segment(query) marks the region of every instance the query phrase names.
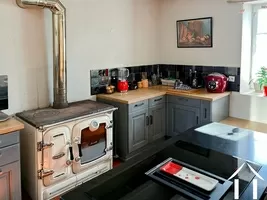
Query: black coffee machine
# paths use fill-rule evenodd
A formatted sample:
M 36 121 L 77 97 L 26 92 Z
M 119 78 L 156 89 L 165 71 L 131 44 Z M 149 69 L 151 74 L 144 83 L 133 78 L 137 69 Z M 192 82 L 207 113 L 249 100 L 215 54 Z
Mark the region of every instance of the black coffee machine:
M 117 90 L 117 86 L 118 76 L 118 70 L 116 69 L 112 69 L 110 73 L 111 75 L 111 77 L 110 84 L 115 87 L 115 90 Z
M 201 88 L 203 85 L 203 79 L 201 75 L 202 74 L 196 71 L 197 70 L 193 71 L 190 68 L 187 81 L 187 85 L 191 86 L 193 88 Z
M 135 75 L 135 73 L 130 73 L 128 79 L 127 78 L 129 86 L 129 90 L 135 90 L 139 87 L 137 87 L 137 83 Z

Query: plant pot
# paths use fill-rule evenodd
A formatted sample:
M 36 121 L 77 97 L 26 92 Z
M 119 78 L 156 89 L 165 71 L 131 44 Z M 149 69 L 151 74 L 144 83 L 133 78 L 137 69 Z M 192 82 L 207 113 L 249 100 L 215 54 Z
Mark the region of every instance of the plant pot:
M 253 83 L 255 91 L 256 92 L 261 93 L 262 91 L 258 83 L 256 82 Z
M 264 96 L 267 96 L 267 86 L 263 86 L 263 90 Z

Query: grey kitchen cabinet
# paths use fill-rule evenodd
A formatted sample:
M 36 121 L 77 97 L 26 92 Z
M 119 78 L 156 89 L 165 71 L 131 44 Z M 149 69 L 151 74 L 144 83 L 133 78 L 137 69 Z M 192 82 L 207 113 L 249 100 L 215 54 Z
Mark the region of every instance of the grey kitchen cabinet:
M 19 200 L 21 199 L 20 190 L 20 170 L 19 161 L 18 161 L 2 166 L 0 166 L 0 199 L 3 200 Z
M 104 103 L 110 104 L 118 108 L 118 110 L 114 112 L 114 132 L 113 136 L 114 140 L 114 149 L 113 153 L 116 154 L 124 160 L 126 160 L 135 155 L 142 152 L 143 149 L 148 145 L 159 139 L 164 137 L 166 134 L 166 122 L 165 99 L 165 95 L 130 104 L 126 104 L 104 99 L 98 98 L 97 100 Z
M 218 122 L 228 117 L 229 115 L 229 96 L 224 97 L 213 101 L 209 101 L 178 96 L 170 95 L 164 95 L 130 104 L 116 102 L 116 101 L 99 98 L 97 100 L 114 106 L 118 108 L 118 110 L 114 112 L 114 151 L 113 150 L 114 155 L 118 154 L 123 160 L 126 160 L 137 154 L 142 152 L 147 145 L 154 144 L 166 135 L 169 136 L 175 136 L 195 126 L 205 123 L 214 122 Z
M 193 107 L 187 106 L 171 103 L 169 103 L 168 108 L 168 120 L 169 118 L 168 125 L 168 131 L 169 135 L 174 136 L 187 130 L 199 124 L 200 122 L 200 108 Z
M 148 129 L 149 124 L 148 109 L 143 109 L 145 110 L 140 110 L 129 114 L 128 123 L 128 141 L 129 153 L 130 153 L 138 149 L 143 147 L 148 144 Z
M 15 132 L 0 135 L 0 189 L 0 199 L 3 200 L 20 200 L 21 198 L 21 193 L 20 172 L 20 157 L 19 132 L 17 131 Z
M 166 113 L 165 104 L 160 104 L 155 106 L 149 107 L 149 118 L 150 122 L 149 133 L 149 138 L 150 142 L 154 141 L 165 136 L 166 132 Z
M 214 101 L 209 101 L 197 99 L 168 95 L 167 98 L 167 136 L 174 136 L 179 134 L 197 125 L 202 124 L 213 122 L 219 122 L 229 116 L 229 96 L 224 97 Z

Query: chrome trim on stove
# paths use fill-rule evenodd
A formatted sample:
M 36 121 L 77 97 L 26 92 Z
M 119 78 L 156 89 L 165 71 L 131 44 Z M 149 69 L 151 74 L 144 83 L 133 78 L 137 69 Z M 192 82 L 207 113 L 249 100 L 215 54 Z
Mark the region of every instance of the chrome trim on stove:
M 65 156 L 65 153 L 63 152 L 61 152 L 57 154 L 52 157 L 52 159 L 55 159 L 53 160 L 59 159 Z
M 46 144 L 42 142 L 37 142 L 37 151 L 41 151 L 45 149 L 50 148 L 55 144 L 53 143 Z
M 75 117 L 76 122 L 78 120 L 85 119 L 89 117 L 91 118 L 92 117 L 98 116 L 97 117 L 101 116 L 101 114 L 105 114 L 104 115 L 109 112 L 111 112 L 119 109 L 117 108 L 113 108 L 105 111 L 102 111 L 95 113 L 79 117 Z M 42 130 L 45 130 L 43 131 L 47 130 L 47 128 L 53 127 L 58 125 L 66 123 L 71 122 L 74 120 L 72 119 L 67 119 L 69 120 L 60 121 L 60 122 L 47 125 L 42 126 Z

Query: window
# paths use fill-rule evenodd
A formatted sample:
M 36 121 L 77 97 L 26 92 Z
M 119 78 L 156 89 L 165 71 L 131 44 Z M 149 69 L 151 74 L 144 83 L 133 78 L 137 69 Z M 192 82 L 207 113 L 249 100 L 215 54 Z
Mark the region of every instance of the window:
M 267 9 L 266 4 L 264 5 L 255 5 L 253 6 L 252 15 L 252 37 L 251 66 L 251 78 L 255 77 L 255 75 L 262 66 L 267 66 Z

